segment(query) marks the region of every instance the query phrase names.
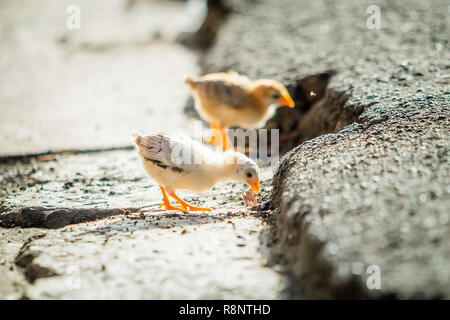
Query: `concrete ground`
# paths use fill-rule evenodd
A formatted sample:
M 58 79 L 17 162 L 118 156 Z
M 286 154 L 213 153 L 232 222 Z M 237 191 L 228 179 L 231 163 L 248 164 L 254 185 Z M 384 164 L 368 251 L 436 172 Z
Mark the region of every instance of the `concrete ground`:
M 246 187 L 240 184 L 224 183 L 215 186 L 211 191 L 200 194 L 185 192 L 178 193 L 185 199 L 198 205 L 212 207 L 213 211 L 188 213 L 157 210 L 162 198 L 158 187 L 145 174 L 137 155 L 133 150 L 63 156 L 48 160 L 31 160 L 1 164 L 2 182 L 2 207 L 0 239 L 2 285 L 1 298 L 56 299 L 277 299 L 283 296 L 288 284 L 282 267 L 273 262 L 268 251 L 268 226 L 260 211 L 252 211 L 243 204 L 242 197 Z M 261 200 L 269 197 L 272 169 L 264 168 L 261 187 Z
M 173 211 L 165 212 L 156 208 L 162 201 L 159 188 L 146 177 L 136 154 L 130 150 L 101 154 L 73 155 L 49 161 L 15 164 L 16 176 L 9 177 L 1 185 L 8 195 L 4 194 L 3 222 L 10 228 L 1 228 L 0 247 L 2 258 L 0 268 L 7 284 L 2 287 L 2 298 L 65 299 L 278 299 L 286 286 L 281 267 L 267 268 L 271 261 L 265 245 L 268 227 L 260 212 L 250 210 L 243 205 L 242 198 L 245 186 L 236 184 L 221 184 L 205 194 L 180 193 L 186 200 L 215 208 L 210 212 L 181 213 Z M 34 225 L 21 214 L 30 209 L 35 217 L 43 207 L 66 208 L 58 211 L 56 215 L 46 218 L 47 225 Z M 270 192 L 270 181 L 272 173 L 270 169 L 265 172 L 261 193 L 267 197 Z M 102 212 L 106 213 L 102 220 L 86 221 L 86 213 L 89 208 L 97 208 L 96 218 L 102 218 Z M 65 209 L 74 220 L 79 217 L 82 222 L 77 224 L 65 220 Z M 2 165 L 2 173 L 11 171 L 11 165 Z M 120 208 L 119 212 L 114 212 L 108 217 L 108 208 Z M 21 172 L 35 171 L 22 180 Z M 8 222 L 7 215 L 20 218 Z M 17 191 L 17 183 L 26 188 Z M 21 228 L 28 223 L 29 228 Z
M 272 262 L 266 246 L 268 227 L 261 213 L 247 208 L 241 200 L 245 187 L 239 184 L 222 184 L 203 194 L 179 193 L 188 201 L 214 208 L 211 212 L 183 213 L 158 210 L 162 197 L 158 187 L 145 174 L 136 152 L 131 149 L 130 133 L 135 130 L 150 132 L 188 128 L 192 121 L 185 116 L 182 108 L 189 94 L 183 82 L 185 76 L 198 74 L 196 53 L 174 43 L 177 33 L 196 21 L 186 14 L 193 8 L 181 2 L 154 1 L 87 1 L 39 2 L 9 1 L 0 3 L 0 39 L 6 50 L 0 50 L 0 102 L 2 113 L 0 120 L 1 161 L 0 166 L 0 299 L 17 299 L 275 299 L 281 297 L 287 285 L 281 266 Z M 66 7 L 70 4 L 80 5 L 82 17 L 81 30 L 66 30 Z M 270 194 L 271 168 L 264 168 L 261 201 Z M 16 158 L 23 154 L 42 154 L 36 157 Z M 49 151 L 58 151 L 58 155 L 41 155 Z

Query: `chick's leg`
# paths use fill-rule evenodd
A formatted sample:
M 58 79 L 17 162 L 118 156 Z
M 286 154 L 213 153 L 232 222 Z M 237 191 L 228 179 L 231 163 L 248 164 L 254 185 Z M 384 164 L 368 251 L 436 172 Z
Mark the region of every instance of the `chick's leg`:
M 176 195 L 175 192 L 170 192 L 169 195 L 179 202 L 184 209 L 184 210 L 197 211 L 210 211 L 211 209 L 212 208 L 200 207 L 194 206 L 186 202 Z
M 174 206 L 171 204 L 168 197 L 164 187 L 160 186 L 159 186 L 161 190 L 163 196 L 164 202 L 157 208 L 159 209 L 163 207 L 164 206 L 166 210 L 171 210 L 186 211 L 186 209 L 182 207 Z
M 225 151 L 231 148 L 232 148 L 232 144 L 230 140 L 226 134 L 226 133 L 225 129 L 222 129 L 222 150 Z
M 222 149 L 224 151 L 232 147 L 232 145 L 226 134 L 225 130 L 216 123 L 212 121 L 211 120 L 210 125 L 211 129 L 213 133 L 213 134 L 210 139 L 204 142 L 208 144 L 214 143 L 215 145 L 218 149 Z
M 206 144 L 210 144 L 215 143 L 216 147 L 220 141 L 222 130 L 219 125 L 212 121 L 210 123 L 210 127 L 212 132 L 212 136 L 207 140 L 205 142 Z
M 207 140 L 204 142 L 207 144 L 211 144 L 215 142 L 216 140 L 216 131 L 218 128 L 218 127 L 214 122 L 210 122 L 210 126 L 211 130 L 213 133 L 211 137 Z

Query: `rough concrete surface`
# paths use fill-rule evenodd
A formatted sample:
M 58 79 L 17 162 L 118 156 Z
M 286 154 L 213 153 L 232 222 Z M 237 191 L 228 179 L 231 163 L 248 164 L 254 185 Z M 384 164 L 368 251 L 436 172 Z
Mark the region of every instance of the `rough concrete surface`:
M 448 138 L 450 131 L 449 108 L 443 111 L 426 112 L 420 115 L 390 120 L 373 126 L 365 131 L 348 131 L 338 134 L 331 134 L 305 143 L 286 155 L 277 176 L 278 187 L 274 195 L 279 198 L 279 215 L 277 225 L 278 252 L 284 256 L 301 287 L 306 288 L 305 296 L 336 298 L 365 298 L 369 297 L 398 298 L 450 298 L 450 272 L 448 259 L 450 252 L 449 240 L 450 234 L 449 208 L 450 202 L 450 142 Z M 381 273 L 381 290 L 368 290 L 366 283 L 370 275 L 366 269 L 372 265 L 379 266 Z
M 292 110 L 292 118 L 299 118 L 289 145 L 310 139 L 287 154 L 281 161 L 275 177 L 272 203 L 277 212 L 274 222 L 274 238 L 279 256 L 285 263 L 300 288 L 299 298 L 449 298 L 449 231 L 448 214 L 450 210 L 449 188 L 449 140 L 450 66 L 448 1 L 287 1 L 229 2 L 239 14 L 233 15 L 221 29 L 220 36 L 204 63 L 205 72 L 233 69 L 254 78 L 274 78 L 289 84 L 294 91 L 301 87 L 298 81 L 331 70 L 336 71 L 322 97 L 308 109 Z M 381 273 L 381 289 L 371 289 L 366 284 L 369 265 L 379 266 Z M 367 28 L 368 8 L 371 4 L 380 7 L 381 29 Z

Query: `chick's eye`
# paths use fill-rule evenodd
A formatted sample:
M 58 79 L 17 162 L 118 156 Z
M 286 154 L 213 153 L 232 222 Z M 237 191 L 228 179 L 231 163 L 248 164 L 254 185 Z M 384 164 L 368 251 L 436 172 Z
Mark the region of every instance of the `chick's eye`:
M 273 99 L 278 99 L 282 96 L 278 93 L 274 93 L 272 96 Z
M 249 179 L 250 177 L 251 179 L 252 175 L 251 173 L 247 173 L 246 175 Z

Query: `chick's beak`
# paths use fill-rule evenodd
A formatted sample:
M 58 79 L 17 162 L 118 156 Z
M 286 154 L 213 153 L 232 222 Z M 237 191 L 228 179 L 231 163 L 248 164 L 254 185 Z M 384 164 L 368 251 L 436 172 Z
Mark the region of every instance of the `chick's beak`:
M 247 181 L 247 182 L 253 190 L 257 193 L 259 193 L 260 187 L 260 182 L 259 178 L 256 180 L 251 180 Z
M 285 94 L 287 95 L 282 96 L 280 99 L 281 104 L 284 105 L 289 106 L 287 107 L 293 108 L 295 105 L 294 101 L 292 99 L 289 94 Z

